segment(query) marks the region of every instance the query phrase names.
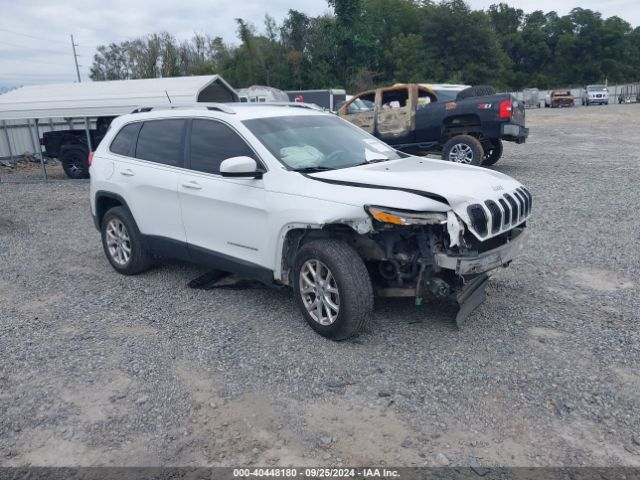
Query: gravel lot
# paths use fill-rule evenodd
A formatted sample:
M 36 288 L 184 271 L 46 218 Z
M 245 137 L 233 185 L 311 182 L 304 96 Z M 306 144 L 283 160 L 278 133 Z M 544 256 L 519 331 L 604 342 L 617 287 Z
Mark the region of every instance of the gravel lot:
M 494 168 L 521 180 L 534 194 L 531 241 L 525 255 L 493 277 L 486 300 L 460 332 L 455 328 L 451 309 L 436 305 L 414 306 L 410 300 L 378 300 L 372 329 L 354 341 L 335 343 L 316 335 L 303 321 L 289 292 L 263 289 L 202 291 L 189 289 L 186 284 L 204 270 L 186 264 L 168 263 L 137 277 L 120 277 L 108 264 L 88 211 L 88 183 L 58 180 L 48 184 L 0 184 L 0 465 L 387 465 L 398 466 L 425 465 L 640 465 L 640 214 L 640 132 L 637 127 L 640 104 L 604 107 L 528 111 L 531 140 L 525 145 L 506 144 L 505 157 Z

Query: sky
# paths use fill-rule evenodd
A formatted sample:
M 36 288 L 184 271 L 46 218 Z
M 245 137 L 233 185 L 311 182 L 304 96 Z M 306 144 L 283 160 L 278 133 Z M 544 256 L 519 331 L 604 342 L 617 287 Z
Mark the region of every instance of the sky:
M 167 31 L 180 40 L 191 38 L 194 32 L 220 36 L 228 43 L 237 43 L 235 18 L 240 17 L 252 23 L 261 31 L 264 23 L 264 17 L 267 12 L 279 22 L 285 17 L 289 9 L 293 8 L 312 16 L 330 12 L 325 0 L 75 0 L 0 0 L 0 89 L 20 85 L 73 82 L 77 80 L 69 34 L 73 34 L 76 43 L 82 81 L 88 81 L 89 68 L 96 45 L 119 42 L 150 33 Z M 539 0 L 535 2 L 520 0 L 506 0 L 510 5 L 528 12 L 538 9 L 545 11 L 555 10 L 562 16 L 576 6 L 600 11 L 605 18 L 616 14 L 635 26 L 640 25 L 640 10 L 636 5 L 637 0 L 583 0 L 577 5 L 577 0 Z M 500 0 L 467 0 L 474 9 L 486 8 Z

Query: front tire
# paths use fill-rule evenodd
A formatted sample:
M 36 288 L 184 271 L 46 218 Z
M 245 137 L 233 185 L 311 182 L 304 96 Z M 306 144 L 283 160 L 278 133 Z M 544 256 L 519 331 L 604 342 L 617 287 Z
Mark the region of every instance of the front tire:
M 312 241 L 302 246 L 296 256 L 294 264 L 294 290 L 297 301 L 307 323 L 320 335 L 333 340 L 342 340 L 352 337 L 365 330 L 370 321 L 373 308 L 373 291 L 369 274 L 362 260 L 356 251 L 343 241 L 327 239 Z
M 444 160 L 470 165 L 478 166 L 482 164 L 484 153 L 482 146 L 479 140 L 472 136 L 462 134 L 464 135 L 456 135 L 446 142 L 443 148 L 441 158 Z
M 122 207 L 113 207 L 106 212 L 101 222 L 101 232 L 103 247 L 106 255 L 113 268 L 121 274 L 134 275 L 148 270 L 152 263 L 152 258 L 146 249 L 141 235 L 134 220 L 128 211 Z
M 501 157 L 503 153 L 503 143 L 500 139 L 490 140 L 491 144 L 490 147 L 485 150 L 485 154 L 482 163 L 483 166 L 490 166 L 495 164 Z

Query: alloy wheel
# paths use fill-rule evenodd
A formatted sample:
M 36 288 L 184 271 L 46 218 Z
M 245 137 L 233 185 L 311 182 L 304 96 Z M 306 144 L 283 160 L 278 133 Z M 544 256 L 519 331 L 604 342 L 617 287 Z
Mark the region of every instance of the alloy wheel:
M 300 273 L 299 284 L 299 288 L 303 303 L 307 311 L 313 320 L 322 325 L 327 326 L 333 324 L 336 320 L 338 316 L 340 308 L 340 297 L 339 292 L 335 278 L 327 266 L 321 261 L 314 259 L 310 259 L 303 264 Z
M 473 152 L 470 146 L 462 143 L 458 144 L 455 144 L 451 149 L 449 153 L 449 161 L 466 164 L 471 164 L 473 161 Z
M 125 266 L 129 261 L 131 257 L 131 243 L 129 234 L 123 222 L 119 218 L 114 218 L 109 221 L 106 230 L 106 241 L 109 253 L 114 262 L 121 266 Z

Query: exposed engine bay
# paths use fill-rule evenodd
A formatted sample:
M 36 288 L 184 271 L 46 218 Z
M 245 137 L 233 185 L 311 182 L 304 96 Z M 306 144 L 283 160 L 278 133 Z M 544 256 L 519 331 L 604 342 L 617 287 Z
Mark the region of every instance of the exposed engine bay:
M 507 266 L 518 251 L 523 248 L 526 239 L 525 222 L 512 229 L 481 242 L 458 222 L 452 225 L 451 219 L 442 214 L 425 225 L 397 225 L 386 223 L 374 222 L 374 230 L 365 234 L 355 234 L 352 229 L 331 229 L 331 237 L 339 237 L 350 244 L 364 260 L 371 277 L 376 295 L 384 297 L 415 297 L 416 306 L 422 304 L 424 299 L 454 300 L 460 308 L 456 320 L 459 325 L 484 299 L 484 291 L 490 271 Z M 310 239 L 329 232 L 325 231 L 308 231 L 305 236 Z

